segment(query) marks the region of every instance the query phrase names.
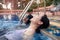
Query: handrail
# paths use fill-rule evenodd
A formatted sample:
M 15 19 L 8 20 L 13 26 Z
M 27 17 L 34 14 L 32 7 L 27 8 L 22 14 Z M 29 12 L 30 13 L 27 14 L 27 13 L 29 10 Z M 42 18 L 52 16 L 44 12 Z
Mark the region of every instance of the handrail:
M 23 11 L 20 15 L 20 17 L 19 15 L 20 21 L 21 21 L 24 16 L 32 4 L 34 0 L 30 0 L 32 1 L 29 1 L 27 5 Z
M 23 14 L 28 6 L 30 2 L 28 2 L 27 6 L 25 8 L 21 14 L 20 14 L 19 18 L 22 17 Z

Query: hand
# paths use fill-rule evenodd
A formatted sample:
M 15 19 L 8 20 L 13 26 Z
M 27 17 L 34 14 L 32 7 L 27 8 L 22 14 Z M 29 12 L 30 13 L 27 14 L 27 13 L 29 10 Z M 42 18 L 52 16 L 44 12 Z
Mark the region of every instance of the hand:
M 23 21 L 25 24 L 28 20 L 28 18 L 24 18 Z

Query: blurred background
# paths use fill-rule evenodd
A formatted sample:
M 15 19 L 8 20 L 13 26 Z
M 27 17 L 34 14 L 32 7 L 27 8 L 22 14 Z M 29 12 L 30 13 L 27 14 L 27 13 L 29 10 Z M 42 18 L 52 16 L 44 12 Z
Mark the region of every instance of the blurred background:
M 60 39 L 60 0 L 35 0 L 32 3 L 30 7 L 27 6 L 27 9 L 26 6 L 31 0 L 0 0 L 0 36 L 4 35 L 7 32 L 12 30 L 15 30 L 15 29 L 22 29 L 27 27 L 24 27 L 24 25 L 20 27 L 21 22 L 20 22 L 20 15 L 21 13 L 25 13 L 27 14 L 31 12 L 32 13 L 32 15 L 37 15 L 39 13 L 40 14 L 40 13 L 45 13 L 48 17 L 50 21 L 50 27 L 45 30 L 42 30 L 47 33 L 55 37 L 59 40 Z M 27 10 L 25 11 L 25 10 Z M 9 30 L 7 31 L 7 30 Z M 26 9 L 25 8 L 26 8 Z M 25 9 L 25 10 L 24 10 Z

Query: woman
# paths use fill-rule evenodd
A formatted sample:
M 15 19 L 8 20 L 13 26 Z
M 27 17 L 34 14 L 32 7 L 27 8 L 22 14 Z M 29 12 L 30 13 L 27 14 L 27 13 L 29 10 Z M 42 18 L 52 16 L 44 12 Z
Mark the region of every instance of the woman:
M 27 28 L 26 29 L 22 29 L 22 30 L 15 30 L 15 31 L 8 32 L 7 34 L 5 34 L 4 36 L 0 38 L 0 40 L 43 40 L 44 39 L 44 40 L 51 40 L 51 38 L 49 38 L 47 36 L 45 37 L 44 35 L 41 34 L 41 32 L 38 29 L 41 27 L 41 28 L 44 27 L 44 28 L 47 28 L 49 26 L 49 21 L 48 19 L 47 16 L 45 17 L 43 16 L 43 14 L 41 14 L 38 16 L 36 15 L 36 16 L 33 16 L 33 18 L 31 20 L 30 26 Z M 41 35 L 44 36 L 44 37 L 41 38 Z M 44 19 L 43 21 L 42 19 Z M 40 35 L 39 37 L 38 35 Z M 47 22 L 47 23 L 44 22 Z M 45 27 L 45 26 L 47 26 Z M 46 18 L 46 19 L 45 18 Z M 47 24 L 48 23 L 48 24 Z M 45 39 L 44 38 L 45 38 Z

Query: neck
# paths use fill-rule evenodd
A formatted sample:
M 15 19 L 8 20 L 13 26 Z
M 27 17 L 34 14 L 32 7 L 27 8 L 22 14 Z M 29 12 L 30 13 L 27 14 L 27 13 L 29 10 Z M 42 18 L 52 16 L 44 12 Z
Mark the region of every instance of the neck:
M 27 29 L 25 33 L 26 34 L 31 36 L 35 33 L 36 27 L 35 25 L 30 24 L 30 25 Z
M 36 32 L 37 26 L 32 24 L 30 24 L 30 27 L 29 25 L 28 29 L 31 33 L 35 33 Z
M 31 29 L 35 31 L 37 28 L 37 26 L 30 24 L 29 28 L 27 29 Z

